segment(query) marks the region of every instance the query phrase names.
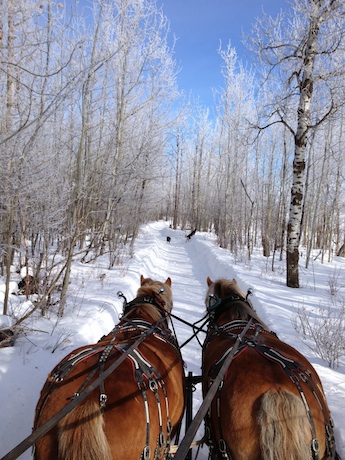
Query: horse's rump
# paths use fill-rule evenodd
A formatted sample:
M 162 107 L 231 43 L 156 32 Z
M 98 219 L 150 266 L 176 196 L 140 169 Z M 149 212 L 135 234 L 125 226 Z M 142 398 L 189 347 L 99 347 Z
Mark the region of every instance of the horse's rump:
M 168 414 L 173 427 L 172 437 L 182 415 L 184 402 L 183 367 L 177 351 L 169 344 L 161 342 L 159 352 L 151 350 L 154 339 L 149 338 L 147 342 L 138 347 L 143 357 L 157 372 L 162 380 L 157 386 L 156 395 L 148 387 L 145 392 L 148 414 L 145 411 L 143 394 L 138 385 L 133 364 L 128 358 L 103 382 L 107 399 L 103 414 L 100 409 L 99 398 L 100 390 L 96 388 L 87 399 L 66 415 L 45 439 L 37 442 L 37 459 L 42 460 L 58 458 L 65 460 L 98 460 L 139 458 L 146 444 L 146 424 L 148 415 L 150 422 L 150 448 L 154 453 L 160 435 L 159 423 L 166 443 L 167 437 Z M 62 382 L 55 383 L 53 390 L 49 381 L 43 389 L 37 415 L 37 428 L 65 406 L 74 393 L 77 393 L 89 374 L 97 366 L 97 356 L 92 356 L 75 367 Z M 109 365 L 120 356 L 118 350 L 109 360 Z M 59 456 L 54 458 L 55 450 L 59 450 Z M 144 377 L 142 384 L 148 384 Z
M 249 346 L 243 348 L 232 361 L 219 391 L 212 405 L 210 423 L 216 443 L 223 438 L 235 460 L 249 459 L 280 460 L 306 460 L 311 458 L 311 448 L 312 432 L 307 413 L 310 410 L 321 452 L 325 453 L 325 420 L 329 420 L 330 415 L 318 376 L 310 364 L 307 371 L 308 381 L 299 381 L 300 388 L 307 403 L 307 407 L 303 404 L 302 396 L 295 384 L 279 363 L 260 353 L 254 347 Z M 223 338 L 215 337 L 204 350 L 203 359 L 203 391 L 205 396 L 211 382 L 216 374 L 214 363 L 219 361 L 229 346 Z M 308 363 L 298 352 L 269 333 L 262 333 L 258 338 L 259 343 L 277 351 L 291 361 L 300 360 L 301 368 Z M 285 447 L 281 458 L 281 446 L 285 441 Z M 297 452 L 303 453 L 297 457 Z M 305 452 L 310 453 L 306 458 Z M 318 401 L 323 405 L 322 409 Z
M 233 358 L 213 401 L 206 421 L 212 458 L 231 458 L 235 460 L 286 460 L 333 459 L 337 458 L 333 432 L 333 424 L 320 379 L 316 371 L 308 360 L 294 348 L 283 342 L 262 322 L 244 293 L 240 290 L 235 280 L 220 279 L 214 282 L 208 276 L 207 281 L 208 289 L 205 300 L 210 319 L 207 335 L 203 347 L 202 365 L 203 369 L 203 394 L 206 395 L 222 364 L 243 330 L 251 320 L 251 326 L 238 344 L 238 350 Z
M 92 385 L 90 394 L 65 416 L 46 434 L 36 442 L 35 460 L 125 460 L 138 458 L 165 458 L 171 439 L 183 415 L 184 405 L 184 370 L 180 352 L 176 341 L 168 327 L 167 315 L 172 307 L 171 281 L 169 277 L 165 284 L 141 277 L 141 286 L 137 293 L 138 297 L 124 306 L 124 314 L 119 325 L 108 335 L 102 338 L 98 343 L 78 348 L 60 362 L 49 376 L 42 390 L 36 408 L 34 430 L 38 428 L 51 419 L 74 397 L 82 393 L 112 365 L 113 371 L 95 388 Z M 135 349 L 133 345 L 139 338 L 143 339 Z M 116 366 L 117 361 L 121 356 L 125 359 Z

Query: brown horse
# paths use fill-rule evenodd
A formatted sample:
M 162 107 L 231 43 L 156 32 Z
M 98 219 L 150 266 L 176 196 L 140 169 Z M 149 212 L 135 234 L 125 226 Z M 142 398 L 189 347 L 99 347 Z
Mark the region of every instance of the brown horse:
M 208 277 L 207 284 L 206 304 L 210 318 L 207 335 L 203 347 L 202 365 L 203 393 L 205 397 L 222 364 L 237 340 L 238 348 L 218 389 L 205 419 L 206 432 L 212 459 L 253 460 L 303 460 L 340 459 L 335 450 L 333 425 L 321 382 L 315 370 L 305 357 L 292 347 L 280 340 L 259 318 L 244 294 L 239 288 L 235 280 L 220 279 L 214 282 Z M 250 321 L 248 330 L 239 344 L 237 338 Z
M 81 402 L 65 416 L 44 436 L 35 443 L 35 460 L 97 460 L 162 459 L 169 458 L 170 441 L 175 434 L 181 420 L 184 409 L 184 373 L 183 364 L 176 340 L 169 329 L 167 319 L 172 308 L 171 278 L 164 283 L 141 276 L 141 285 L 134 300 L 125 304 L 123 318 L 110 334 L 100 339 L 98 343 L 76 349 L 58 364 L 49 376 L 42 390 L 36 409 L 34 430 L 42 425 L 56 414 L 72 399 L 81 392 L 127 351 L 128 355 L 120 365 Z M 143 333 L 146 337 L 140 344 L 128 353 L 128 348 L 139 339 Z

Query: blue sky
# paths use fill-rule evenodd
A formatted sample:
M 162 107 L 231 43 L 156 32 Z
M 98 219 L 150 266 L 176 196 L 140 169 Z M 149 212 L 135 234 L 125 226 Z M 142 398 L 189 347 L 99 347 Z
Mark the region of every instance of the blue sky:
M 184 91 L 188 95 L 191 91 L 194 97 L 198 97 L 203 105 L 212 106 L 212 88 L 218 88 L 224 84 L 221 74 L 221 59 L 217 52 L 221 40 L 223 49 L 230 43 L 232 47 L 236 48 L 237 54 L 244 64 L 250 61 L 250 55 L 241 42 L 242 32 L 249 34 L 252 25 L 257 17 L 262 17 L 263 11 L 274 17 L 282 10 L 286 10 L 290 7 L 286 0 L 157 0 L 157 6 L 163 6 L 164 14 L 169 18 L 171 33 L 175 35 L 177 39 L 174 58 L 181 70 L 178 76 L 178 83 L 179 89 Z

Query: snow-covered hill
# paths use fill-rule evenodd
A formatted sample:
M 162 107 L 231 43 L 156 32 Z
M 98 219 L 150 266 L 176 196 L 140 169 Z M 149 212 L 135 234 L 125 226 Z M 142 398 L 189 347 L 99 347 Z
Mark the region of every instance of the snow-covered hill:
M 117 291 L 121 290 L 129 301 L 133 299 L 139 286 L 140 274 L 164 281 L 167 277 L 171 277 L 174 297 L 174 314 L 191 323 L 201 318 L 204 313 L 204 297 L 206 289 L 206 279 L 208 275 L 213 279 L 221 277 L 236 278 L 241 288 L 245 291 L 250 287 L 255 288 L 251 300 L 259 315 L 280 337 L 303 353 L 312 363 L 321 377 L 336 426 L 335 431 L 338 453 L 345 459 L 345 357 L 340 361 L 338 369 L 332 370 L 302 340 L 292 324 L 299 308 L 316 309 L 330 298 L 329 287 L 331 279 L 337 279 L 339 289 L 337 295 L 345 297 L 345 285 L 339 281 L 345 279 L 345 259 L 335 258 L 332 264 L 315 262 L 308 271 L 301 267 L 301 288 L 295 291 L 285 286 L 284 266 L 277 262 L 275 272 L 270 271 L 271 261 L 263 258 L 260 254 L 254 254 L 249 262 L 245 254 L 232 255 L 216 246 L 214 236 L 198 232 L 188 243 L 183 231 L 170 229 L 166 221 L 146 225 L 142 228 L 134 247 L 134 256 L 123 265 L 107 271 L 107 260 L 98 259 L 94 265 L 74 263 L 67 307 L 63 319 L 58 320 L 54 312 L 43 318 L 38 315 L 27 322 L 25 335 L 20 336 L 13 347 L 0 349 L 0 403 L 1 411 L 0 434 L 0 458 L 30 434 L 35 407 L 40 391 L 49 372 L 65 355 L 79 346 L 95 342 L 118 322 L 118 314 L 122 309 L 122 301 L 117 298 Z M 194 338 L 182 350 L 187 372 L 200 375 L 201 348 Z M 192 335 L 191 327 L 176 320 L 173 324 L 181 345 Z M 11 296 L 11 310 L 18 315 L 28 308 L 22 297 Z M 201 401 L 200 388 L 194 394 L 194 409 L 196 413 Z M 205 446 L 199 453 L 198 459 L 207 459 L 207 450 Z M 29 460 L 32 454 L 29 450 L 18 458 Z M 197 437 L 201 439 L 203 428 L 200 427 Z M 172 238 L 169 244 L 166 239 L 167 235 Z

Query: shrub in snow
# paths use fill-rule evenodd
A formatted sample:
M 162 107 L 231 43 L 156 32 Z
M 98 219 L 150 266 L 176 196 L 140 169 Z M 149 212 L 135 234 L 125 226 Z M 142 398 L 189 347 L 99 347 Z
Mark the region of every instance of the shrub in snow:
M 294 322 L 294 327 L 296 331 L 303 334 L 303 339 L 312 350 L 322 359 L 328 362 L 329 367 L 333 369 L 338 365 L 340 357 L 345 356 L 345 303 L 343 299 L 334 306 L 322 306 L 316 310 L 307 310 L 304 306 L 297 308 L 297 316 Z
M 330 295 L 335 297 L 340 290 L 340 289 L 344 287 L 344 284 L 341 283 L 341 279 L 342 280 L 344 275 L 341 270 L 336 270 L 336 269 L 329 275 L 328 279 L 328 283 L 329 293 Z

